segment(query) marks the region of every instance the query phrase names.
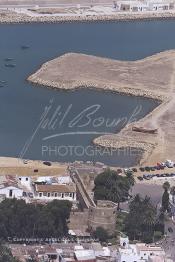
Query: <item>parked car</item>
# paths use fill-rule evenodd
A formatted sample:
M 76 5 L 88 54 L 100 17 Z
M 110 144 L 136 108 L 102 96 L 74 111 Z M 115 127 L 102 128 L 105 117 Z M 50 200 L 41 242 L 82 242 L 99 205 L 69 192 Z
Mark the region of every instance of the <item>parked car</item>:
M 143 167 L 141 167 L 139 168 L 141 172 L 144 172 L 145 170 L 145 168 Z
M 150 171 L 152 169 L 150 167 L 146 166 L 145 169 L 146 171 Z
M 141 176 L 137 177 L 138 180 L 143 181 L 143 177 Z
M 166 160 L 165 163 L 165 165 L 169 168 L 173 168 L 174 166 L 174 162 L 170 160 Z
M 44 161 L 43 164 L 49 166 L 51 166 L 51 163 L 48 161 Z
M 156 170 L 155 167 L 150 167 L 151 172 L 152 171 L 155 171 Z

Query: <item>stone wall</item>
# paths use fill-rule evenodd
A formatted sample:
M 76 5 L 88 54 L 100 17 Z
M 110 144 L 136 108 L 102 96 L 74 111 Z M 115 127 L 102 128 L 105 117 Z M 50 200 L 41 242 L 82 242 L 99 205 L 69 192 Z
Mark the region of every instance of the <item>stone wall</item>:
M 104 201 L 98 201 L 96 207 L 92 206 L 90 206 L 88 214 L 88 228 L 91 232 L 92 231 L 96 230 L 97 227 L 103 227 L 109 234 L 113 234 L 115 230 L 116 225 L 117 211 L 117 205 L 114 203 L 110 201 L 106 201 L 102 200 Z

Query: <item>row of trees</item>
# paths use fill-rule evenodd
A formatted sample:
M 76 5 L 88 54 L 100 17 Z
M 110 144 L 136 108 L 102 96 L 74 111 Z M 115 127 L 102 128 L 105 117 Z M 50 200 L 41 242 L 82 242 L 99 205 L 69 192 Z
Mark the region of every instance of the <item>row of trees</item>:
M 120 203 L 127 200 L 129 196 L 129 192 L 132 187 L 134 184 L 134 179 L 131 173 L 126 176 L 117 175 L 119 174 L 117 172 L 109 169 L 107 169 L 107 170 L 97 176 L 94 181 L 95 186 L 94 189 L 94 198 L 96 201 L 99 200 L 109 200 L 118 203 L 118 209 L 120 204 Z
M 138 193 L 131 202 L 129 206 L 129 212 L 127 216 L 126 215 L 125 226 L 125 231 L 129 237 L 130 239 L 143 241 L 148 243 L 153 241 L 155 232 L 158 231 L 162 230 L 163 232 L 163 221 L 157 217 L 157 212 L 156 208 L 152 205 L 151 200 L 147 195 L 144 199 Z
M 69 201 L 64 201 L 54 200 L 46 205 L 42 205 L 26 204 L 24 200 L 19 200 L 15 199 L 6 199 L 0 203 L 0 238 L 5 240 L 9 237 L 27 238 L 31 237 L 36 238 L 36 237 L 41 238 L 58 237 L 56 238 L 62 237 L 66 235 L 68 231 L 68 227 L 67 225 L 72 205 Z

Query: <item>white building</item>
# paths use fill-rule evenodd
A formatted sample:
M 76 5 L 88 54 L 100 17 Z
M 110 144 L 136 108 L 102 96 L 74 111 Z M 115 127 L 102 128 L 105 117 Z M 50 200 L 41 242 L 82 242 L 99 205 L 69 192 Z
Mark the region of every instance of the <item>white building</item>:
M 31 190 L 31 178 L 27 176 L 19 176 L 18 179 L 18 184 L 22 186 L 23 187 L 27 188 L 27 189 Z
M 120 241 L 122 245 L 121 246 L 119 249 L 117 256 L 118 262 L 140 262 L 157 261 L 164 262 L 165 260 L 165 253 L 163 249 L 159 246 L 152 245 L 148 245 L 143 243 L 131 244 L 130 245 L 127 241 Z
M 117 1 L 118 10 L 123 11 L 137 12 L 154 11 L 164 11 L 174 9 L 174 2 L 170 0 L 171 1 L 165 0 L 153 0 L 137 1 L 133 0 L 129 1 L 127 0 Z
M 76 188 L 73 184 L 69 185 L 59 184 L 50 184 L 40 185 L 36 184 L 35 187 L 35 198 L 42 200 L 45 200 L 50 201 L 55 199 L 62 200 L 68 200 L 73 202 L 76 201 Z
M 15 198 L 19 199 L 23 197 L 23 189 L 20 188 L 16 186 L 10 186 L 6 185 L 8 186 L 2 184 L 0 188 L 0 195 L 2 195 L 6 198 Z

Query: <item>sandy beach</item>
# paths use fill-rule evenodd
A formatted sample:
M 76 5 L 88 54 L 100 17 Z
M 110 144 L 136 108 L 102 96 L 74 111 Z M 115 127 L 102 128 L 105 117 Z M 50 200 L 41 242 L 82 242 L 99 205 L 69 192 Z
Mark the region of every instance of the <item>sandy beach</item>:
M 138 122 L 130 123 L 117 134 L 101 136 L 95 139 L 94 143 L 105 147 L 120 148 L 126 147 L 137 148 L 141 148 L 144 152 L 141 163 L 147 163 L 151 164 L 172 157 L 175 153 L 175 146 L 173 142 L 175 138 L 174 132 L 175 118 L 174 110 L 175 106 L 175 50 L 169 50 L 138 61 L 130 62 L 119 61 L 80 54 L 69 53 L 55 59 L 46 63 L 35 73 L 27 79 L 33 83 L 53 88 L 68 90 L 78 88 L 95 88 L 104 91 L 110 91 L 130 95 L 138 96 L 155 99 L 159 101 L 160 105 Z M 138 132 L 133 130 L 133 127 L 142 128 L 147 132 Z M 156 129 L 158 132 L 148 132 Z

